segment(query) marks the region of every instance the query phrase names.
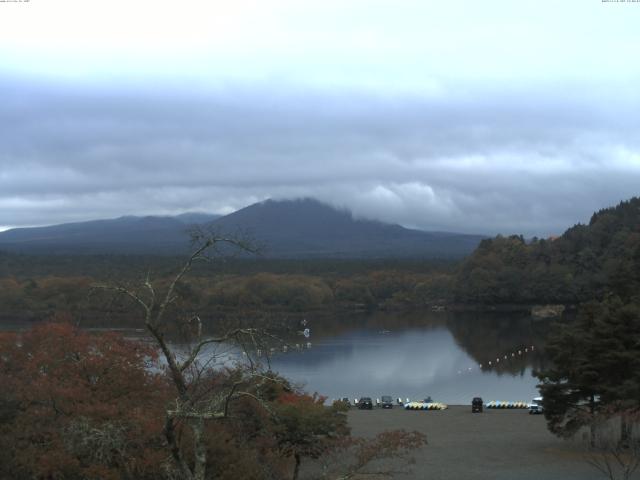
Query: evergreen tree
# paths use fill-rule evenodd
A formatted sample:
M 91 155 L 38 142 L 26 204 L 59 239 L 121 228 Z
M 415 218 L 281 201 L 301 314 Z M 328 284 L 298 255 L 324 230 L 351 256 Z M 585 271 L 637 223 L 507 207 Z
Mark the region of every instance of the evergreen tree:
M 618 297 L 610 297 L 601 302 L 590 302 L 583 305 L 575 322 L 567 325 L 560 325 L 550 337 L 546 348 L 552 367 L 536 374 L 542 383 L 540 389 L 544 399 L 545 416 L 550 430 L 559 436 L 570 436 L 583 426 L 590 424 L 595 416 L 601 412 L 610 413 L 640 409 L 640 302 L 625 303 Z

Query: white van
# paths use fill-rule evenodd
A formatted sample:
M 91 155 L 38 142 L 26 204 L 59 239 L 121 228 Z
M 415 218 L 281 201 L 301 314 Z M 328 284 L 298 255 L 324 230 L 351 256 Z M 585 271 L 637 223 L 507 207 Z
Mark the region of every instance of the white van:
M 534 397 L 531 404 L 529 404 L 529 414 L 542 414 L 544 413 L 543 404 L 543 398 L 541 397 Z

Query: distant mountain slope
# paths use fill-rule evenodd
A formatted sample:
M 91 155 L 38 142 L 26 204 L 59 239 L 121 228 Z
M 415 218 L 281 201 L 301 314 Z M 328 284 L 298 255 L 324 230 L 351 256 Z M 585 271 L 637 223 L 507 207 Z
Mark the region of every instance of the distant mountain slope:
M 193 225 L 207 223 L 219 218 L 219 216 L 201 213 L 187 213 L 174 217 L 148 216 L 144 217 L 128 216 L 112 219 L 72 223 L 42 227 L 13 229 L 0 233 L 0 249 L 31 253 L 174 253 L 185 250 L 188 246 L 188 228 Z
M 123 217 L 116 219 L 67 224 L 45 227 L 15 229 L 0 233 L 0 250 L 47 253 L 144 253 L 155 254 L 184 253 L 188 247 L 187 225 L 209 223 L 216 231 L 228 234 L 246 234 L 262 247 L 264 256 L 282 258 L 445 258 L 459 257 L 471 253 L 483 237 L 476 235 L 420 231 L 374 221 L 354 219 L 351 214 L 310 199 L 282 201 L 266 201 L 252 205 L 226 216 L 217 218 L 203 214 L 186 214 L 175 217 Z
M 482 236 L 439 232 L 427 232 L 408 229 L 397 225 L 385 224 L 377 221 L 356 219 L 347 211 L 339 210 L 312 199 L 277 201 L 270 200 L 252 205 L 217 220 L 212 225 L 221 231 L 247 233 L 263 246 L 265 255 L 276 257 L 322 257 L 345 258 L 404 257 L 458 257 L 471 253 L 482 239 Z

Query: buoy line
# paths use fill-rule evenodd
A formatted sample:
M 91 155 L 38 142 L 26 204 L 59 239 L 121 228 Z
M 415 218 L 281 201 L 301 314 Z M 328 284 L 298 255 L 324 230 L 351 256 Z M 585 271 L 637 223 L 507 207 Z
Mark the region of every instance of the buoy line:
M 482 363 L 480 363 L 473 367 L 469 367 L 465 370 L 458 370 L 458 375 L 465 373 L 469 373 L 475 371 L 476 369 L 481 371 L 486 370 L 500 366 L 500 362 L 506 362 L 512 359 L 522 358 L 522 356 L 535 351 L 535 345 L 530 346 L 522 347 L 518 349 L 508 353 L 501 356 L 496 356 L 495 358 Z

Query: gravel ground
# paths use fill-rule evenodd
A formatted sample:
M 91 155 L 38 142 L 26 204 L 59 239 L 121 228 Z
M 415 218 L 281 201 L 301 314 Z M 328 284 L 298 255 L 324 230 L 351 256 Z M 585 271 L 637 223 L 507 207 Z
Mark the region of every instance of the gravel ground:
M 391 410 L 375 409 L 371 411 L 352 410 L 348 413 L 353 435 L 368 437 L 389 429 L 417 430 L 426 434 L 428 445 L 414 453 L 416 463 L 409 475 L 397 475 L 397 479 L 468 480 L 542 480 L 547 479 L 570 480 L 586 480 L 607 478 L 586 462 L 586 454 L 577 443 L 561 440 L 548 433 L 543 415 L 529 415 L 527 410 L 486 410 L 481 414 L 471 414 L 471 406 L 453 406 L 443 411 L 409 411 L 396 407 Z

